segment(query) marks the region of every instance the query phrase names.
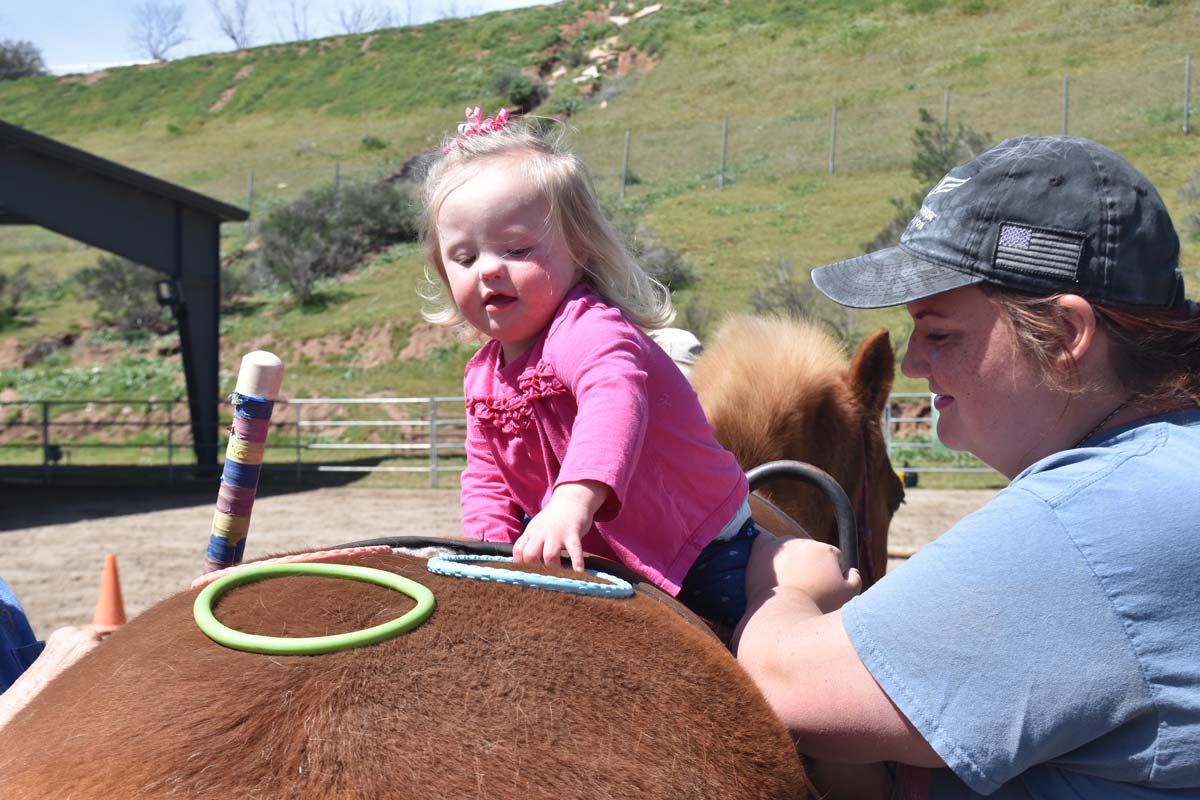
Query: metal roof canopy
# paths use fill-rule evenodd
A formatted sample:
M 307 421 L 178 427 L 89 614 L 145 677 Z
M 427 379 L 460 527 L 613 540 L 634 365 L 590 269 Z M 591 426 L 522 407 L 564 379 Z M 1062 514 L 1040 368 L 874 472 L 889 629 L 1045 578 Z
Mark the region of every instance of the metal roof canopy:
M 219 380 L 219 229 L 222 222 L 248 220 L 248 212 L 0 120 L 0 224 L 34 224 L 150 267 L 172 278 L 180 301 L 172 306 L 180 335 L 195 454 L 200 467 L 217 467 Z

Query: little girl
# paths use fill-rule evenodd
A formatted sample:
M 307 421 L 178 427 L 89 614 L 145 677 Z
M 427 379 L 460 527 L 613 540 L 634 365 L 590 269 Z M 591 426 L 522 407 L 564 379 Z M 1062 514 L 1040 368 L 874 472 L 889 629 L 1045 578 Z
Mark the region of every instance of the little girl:
M 529 123 L 510 122 L 506 112 L 485 121 L 476 107 L 428 173 L 422 234 L 430 269 L 427 319 L 444 325 L 466 321 L 489 340 L 466 366 L 464 384 L 468 417 L 467 466 L 461 478 L 463 534 L 476 539 L 513 542 L 514 561 L 557 563 L 564 548 L 576 570 L 582 570 L 584 550 L 621 561 L 705 617 L 733 627 L 745 611 L 745 568 L 756 531 L 749 512 L 747 479 L 732 455 L 717 443 L 692 388 L 668 355 L 640 330 L 667 325 L 674 316 L 667 290 L 632 261 L 595 197 L 583 163 Z

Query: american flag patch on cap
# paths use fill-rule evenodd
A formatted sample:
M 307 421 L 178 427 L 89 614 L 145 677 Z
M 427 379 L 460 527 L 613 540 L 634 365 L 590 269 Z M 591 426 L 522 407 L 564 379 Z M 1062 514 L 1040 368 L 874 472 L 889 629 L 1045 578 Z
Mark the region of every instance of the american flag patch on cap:
M 997 269 L 1056 278 L 1076 279 L 1083 250 L 1084 234 L 1005 223 L 1001 225 L 992 265 Z

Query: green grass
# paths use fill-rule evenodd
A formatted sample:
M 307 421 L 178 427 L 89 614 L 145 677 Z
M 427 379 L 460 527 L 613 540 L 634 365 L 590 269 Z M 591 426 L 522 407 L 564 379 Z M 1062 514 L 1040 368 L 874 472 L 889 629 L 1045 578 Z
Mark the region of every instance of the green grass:
M 4 88 L 1 101 L 10 122 L 59 135 L 106 129 L 135 133 L 151 126 L 184 138 L 212 124 L 278 113 L 317 112 L 334 117 L 355 118 L 375 114 L 408 114 L 416 109 L 455 107 L 481 99 L 480 92 L 494 72 L 511 65 L 537 65 L 561 41 L 556 27 L 576 17 L 575 2 L 489 15 L 471 21 L 456 19 L 368 34 L 336 36 L 318 41 L 264 46 L 231 53 L 196 56 L 163 64 L 114 69 L 105 77 L 52 76 L 23 80 Z
M 1200 281 L 1197 234 L 1181 222 L 1200 211 L 1200 203 L 1181 200 L 1179 189 L 1200 170 L 1200 137 L 1181 135 L 1183 60 L 1200 33 L 1200 22 L 1188 4 L 1101 0 L 1070 4 L 1052 0 L 818 0 L 803 4 L 778 0 L 681 0 L 625 27 L 575 24 L 597 2 L 574 1 L 386 31 L 113 70 L 94 81 L 49 76 L 0 84 L 4 119 L 233 204 L 249 205 L 255 218 L 340 174 L 343 181 L 373 179 L 441 140 L 468 105 L 498 106 L 488 87 L 495 73 L 513 68 L 532 73 L 566 51 L 583 52 L 608 35 L 656 59 L 653 70 L 602 82 L 603 105 L 585 98 L 569 71 L 549 100 L 578 102 L 571 140 L 591 168 L 599 193 L 612 204 L 618 196 L 625 131 L 631 131 L 630 169 L 639 182 L 626 187 L 624 206 L 663 244 L 685 253 L 698 278 L 676 301 L 708 307 L 717 316 L 745 310 L 762 271 L 784 258 L 800 270 L 857 254 L 895 213 L 888 201 L 917 189 L 907 170 L 919 107 L 939 116 L 949 89 L 951 117 L 999 140 L 1012 134 L 1061 130 L 1063 74 L 1070 75 L 1069 129 L 1120 149 L 1158 185 L 1186 240 L 1182 263 L 1193 296 Z M 419 320 L 420 253 L 403 245 L 371 260 L 359 272 L 320 287 L 320 302 L 301 308 L 276 290 L 245 299 L 222 317 L 222 383 L 232 382 L 242 352 L 261 347 L 277 351 L 289 366 L 284 389 L 293 396 L 457 394 L 469 347 L 450 348 L 425 359 L 368 363 L 356 340 L 384 329 L 398 354 Z M 38 228 L 9 228 L 0 237 L 0 270 L 10 274 L 29 262 L 44 280 L 68 286 L 30 299 L 27 312 L 0 332 L 23 349 L 87 334 L 94 309 L 69 288 L 71 276 L 97 259 L 98 252 Z M 140 388 L 141 396 L 183 391 L 178 361 L 131 345 L 127 359 L 93 372 L 72 367 L 63 354 L 27 370 L 0 370 L 0 390 L 90 398 Z M 903 309 L 848 312 L 857 335 L 887 326 L 901 354 L 908 324 Z M 224 226 L 222 252 L 238 252 L 246 242 L 243 225 Z M 724 189 L 717 190 L 722 117 L 730 118 Z M 838 107 L 837 174 L 828 175 L 830 115 Z M 897 376 L 896 390 L 924 390 L 923 384 Z
M 69 365 L 69 351 L 61 350 L 39 364 L 39 369 L 10 369 L 0 371 L 0 391 L 13 390 L 23 399 L 32 402 L 73 398 L 88 399 L 171 399 L 179 397 L 179 375 L 183 368 L 177 358 L 164 358 L 147 355 L 123 355 L 104 367 L 78 367 Z
M 979 489 L 998 490 L 1008 486 L 1008 480 L 998 473 L 931 473 L 918 471 L 918 487 L 906 489 L 906 492 L 918 492 L 924 489 Z

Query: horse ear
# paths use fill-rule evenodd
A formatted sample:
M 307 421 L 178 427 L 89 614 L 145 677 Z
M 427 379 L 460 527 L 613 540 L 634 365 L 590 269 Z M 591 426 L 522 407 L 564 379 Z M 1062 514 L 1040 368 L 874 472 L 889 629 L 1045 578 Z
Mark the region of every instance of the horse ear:
M 882 329 L 865 338 L 856 350 L 849 369 L 848 378 L 851 389 L 868 413 L 875 415 L 881 414 L 887 402 L 894 381 L 895 359 L 888 330 Z

